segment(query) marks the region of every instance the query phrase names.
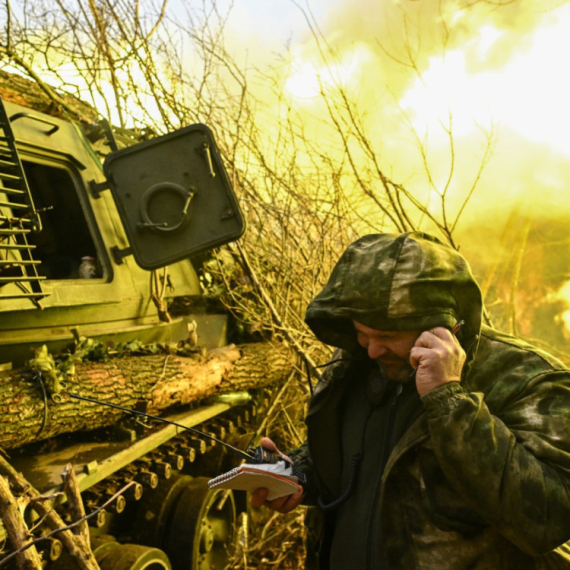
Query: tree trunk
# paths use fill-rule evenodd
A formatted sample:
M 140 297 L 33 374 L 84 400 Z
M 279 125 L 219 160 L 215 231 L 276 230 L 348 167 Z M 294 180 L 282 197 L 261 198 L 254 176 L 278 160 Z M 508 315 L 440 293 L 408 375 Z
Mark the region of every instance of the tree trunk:
M 84 362 L 76 366 L 76 374 L 66 379 L 66 389 L 69 393 L 133 409 L 139 401 L 147 403 L 147 412 L 154 415 L 173 406 L 197 402 L 209 396 L 257 388 L 273 384 L 285 378 L 292 366 L 288 350 L 283 345 L 264 343 L 237 346 L 233 345 L 191 357 L 168 355 L 127 356 L 104 362 Z M 5 449 L 12 449 L 27 443 L 43 440 L 65 433 L 91 430 L 115 424 L 125 414 L 119 410 L 70 398 L 64 391 L 61 395 L 62 402 L 56 403 L 48 396 L 46 405 L 41 387 L 31 371 L 21 369 L 0 373 L 0 446 Z

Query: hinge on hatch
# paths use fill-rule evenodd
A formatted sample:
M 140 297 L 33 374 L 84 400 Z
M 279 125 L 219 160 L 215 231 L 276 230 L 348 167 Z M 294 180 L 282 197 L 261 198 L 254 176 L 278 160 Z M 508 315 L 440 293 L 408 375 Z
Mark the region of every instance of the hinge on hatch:
M 122 249 L 115 245 L 116 246 L 112 246 L 110 250 L 112 255 L 113 259 L 117 265 L 121 265 L 123 262 L 123 258 L 132 255 L 132 248 L 130 247 L 124 248 Z

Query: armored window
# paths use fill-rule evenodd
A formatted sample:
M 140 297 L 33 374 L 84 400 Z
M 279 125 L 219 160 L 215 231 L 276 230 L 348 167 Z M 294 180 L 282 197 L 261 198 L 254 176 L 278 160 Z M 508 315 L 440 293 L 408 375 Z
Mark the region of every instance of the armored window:
M 78 279 L 84 277 L 103 277 L 102 268 L 98 260 L 97 251 L 88 220 L 81 203 L 71 171 L 63 166 L 22 159 L 22 164 L 35 206 L 40 215 L 42 230 L 28 235 L 28 243 L 35 246 L 32 257 L 41 262 L 37 270 L 48 279 Z M 88 271 L 84 270 L 87 266 L 91 267 Z

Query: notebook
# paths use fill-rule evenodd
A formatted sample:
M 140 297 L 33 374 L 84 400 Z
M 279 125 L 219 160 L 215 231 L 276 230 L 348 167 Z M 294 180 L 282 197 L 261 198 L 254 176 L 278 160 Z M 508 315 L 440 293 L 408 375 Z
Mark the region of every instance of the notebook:
M 282 460 L 274 464 L 244 464 L 212 479 L 208 483 L 210 489 L 219 488 L 246 491 L 254 491 L 260 488 L 268 489 L 267 500 L 272 500 L 295 493 L 303 489 L 297 476 L 293 474 L 293 467 Z

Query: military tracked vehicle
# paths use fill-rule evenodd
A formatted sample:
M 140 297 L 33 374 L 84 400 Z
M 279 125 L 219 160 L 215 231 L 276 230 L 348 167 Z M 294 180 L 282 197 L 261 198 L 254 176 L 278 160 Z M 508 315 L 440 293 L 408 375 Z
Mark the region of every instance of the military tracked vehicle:
M 188 258 L 238 238 L 244 230 L 244 221 L 209 128 L 197 124 L 160 137 L 133 144 L 118 140 L 107 123 L 84 126 L 6 101 L 0 102 L 0 363 L 4 370 L 21 368 L 42 345 L 52 354 L 68 349 L 82 337 L 105 343 L 173 343 L 193 337 L 197 346 L 209 349 L 227 344 L 228 315 L 209 312 L 200 299 L 199 277 Z M 67 462 L 73 463 L 87 511 L 97 509 L 125 483 L 135 481 L 128 493 L 89 521 L 94 554 L 103 570 L 222 570 L 230 556 L 238 512 L 244 509 L 244 498 L 227 491 L 208 491 L 207 479 L 224 467 L 220 447 L 171 425 L 138 421 L 110 430 L 27 445 L 11 453 L 11 463 L 41 492 L 49 493 L 61 490 L 61 471 Z M 201 430 L 239 446 L 248 441 L 263 395 L 247 395 L 176 411 L 175 421 Z M 47 570 L 62 570 L 75 567 L 55 537 L 41 547 Z M 191 299 L 190 309 L 175 317 L 168 315 L 168 303 L 175 299 Z M 57 507 L 66 516 L 66 504 Z

